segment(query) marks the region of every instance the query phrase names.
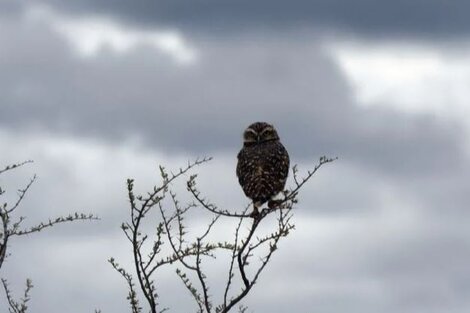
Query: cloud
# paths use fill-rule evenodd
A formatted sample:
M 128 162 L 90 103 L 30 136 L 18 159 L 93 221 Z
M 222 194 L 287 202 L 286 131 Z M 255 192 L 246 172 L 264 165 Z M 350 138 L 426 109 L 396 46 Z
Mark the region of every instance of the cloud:
M 196 58 L 196 53 L 193 48 L 190 48 L 183 37 L 178 33 L 174 31 L 151 31 L 135 30 L 131 28 L 122 26 L 111 19 L 102 17 L 95 17 L 77 18 L 62 16 L 46 6 L 28 8 L 26 14 L 26 18 L 35 22 L 44 22 L 53 30 L 65 38 L 68 43 L 76 50 L 79 55 L 86 58 L 95 57 L 102 51 L 108 49 L 118 54 L 126 53 L 140 46 L 148 46 L 167 54 L 180 64 L 189 64 L 194 62 Z
M 431 113 L 435 116 L 466 120 L 470 113 L 466 100 L 470 95 L 466 87 L 470 82 L 470 60 L 464 52 L 469 50 L 468 45 L 461 43 L 453 46 L 446 45 L 445 49 L 437 44 L 431 44 L 381 43 L 366 42 L 353 44 L 340 44 L 330 49 L 339 64 L 353 84 L 358 103 L 365 106 L 383 105 L 392 108 L 402 110 L 407 113 Z
M 41 177 L 22 207 L 28 224 L 72 211 L 93 211 L 102 217 L 102 221 L 58 228 L 12 244 L 12 253 L 4 272 L 19 295 L 21 278 L 32 277 L 35 283 L 31 305 L 33 311 L 79 313 L 99 307 L 105 312 L 127 312 L 125 285 L 105 261 L 111 254 L 127 265 L 132 260 L 118 225 L 126 218 L 125 178 L 135 177 L 138 190 L 144 192 L 155 183 L 158 163 L 174 170 L 196 156 L 211 155 L 216 159 L 198 171 L 201 188 L 207 197 L 229 210 L 247 204 L 233 172 L 244 126 L 257 119 L 274 122 L 294 162 L 307 171 L 320 154 L 337 155 L 340 160 L 322 169 L 302 193 L 295 217 L 298 229 L 285 241 L 246 303 L 255 311 L 336 312 L 468 312 L 468 296 L 469 197 L 467 188 L 469 155 L 465 145 L 468 140 L 461 112 L 465 90 L 454 85 L 467 83 L 467 48 L 465 44 L 436 42 L 416 43 L 387 37 L 380 41 L 357 41 L 346 43 L 344 35 L 326 39 L 315 31 L 245 32 L 226 34 L 225 29 L 201 31 L 205 25 L 218 25 L 210 16 L 218 11 L 227 28 L 238 28 L 235 18 L 252 30 L 254 23 L 269 25 L 268 13 L 282 14 L 270 27 L 295 24 L 288 14 L 302 18 L 301 7 L 306 13 L 320 2 L 290 6 L 273 1 L 262 14 L 257 2 L 249 4 L 258 20 L 244 12 L 233 11 L 234 20 L 223 14 L 226 9 L 214 3 L 209 14 L 182 19 L 184 10 L 197 9 L 193 4 L 174 2 L 152 2 L 145 13 L 138 3 L 78 2 L 61 2 L 68 14 L 56 12 L 28 19 L 14 8 L 0 15 L 0 87 L 1 101 L 0 128 L 1 164 L 34 158 L 35 164 L 1 177 L 0 183 L 8 192 L 2 200 L 14 201 L 14 190 L 22 186 L 34 171 Z M 375 7 L 383 2 L 360 2 L 333 7 L 330 0 L 324 10 L 371 17 L 360 22 L 374 34 L 405 31 L 410 35 L 429 24 L 418 17 L 413 24 L 398 25 L 393 16 L 379 23 L 385 16 L 361 9 Z M 143 38 L 179 23 L 194 26 L 181 29 L 183 45 L 197 51 L 197 61 L 181 67 L 173 53 L 166 53 Z M 170 269 L 162 274 L 162 301 L 179 313 L 195 308 Z M 80 55 L 81 31 L 86 35 L 91 22 L 107 29 L 92 46 L 92 57 Z M 403 18 L 430 15 L 438 2 L 430 1 L 426 12 L 406 11 Z M 206 217 L 198 213 L 191 216 L 192 230 L 198 230 Z M 446 93 L 435 85 L 440 83 L 451 96 L 447 110 L 440 104 Z M 351 20 L 333 18 L 328 23 L 348 26 Z M 165 8 L 162 19 L 154 19 L 154 7 Z M 410 4 L 386 2 L 384 9 L 403 7 Z M 186 200 L 184 183 L 173 187 Z M 213 266 L 215 287 L 219 282 L 219 267 Z M 217 235 L 227 236 L 227 221 Z M 424 102 L 434 103 L 437 109 L 430 110 Z M 240 9 L 248 3 L 228 4 Z M 451 12 L 461 1 L 449 4 Z M 86 15 L 93 7 L 93 18 Z M 0 296 L 0 308 L 6 304 Z
M 363 108 L 357 105 L 351 83 L 333 55 L 327 53 L 323 42 L 318 38 L 306 36 L 286 38 L 248 36 L 234 40 L 215 40 L 204 37 L 192 37 L 199 52 L 198 63 L 188 68 L 162 61 L 163 56 L 141 47 L 121 56 L 104 52 L 94 58 L 82 60 L 71 54 L 63 37 L 45 25 L 18 24 L 14 22 L 5 22 L 0 37 L 4 52 L 0 58 L 0 87 L 3 97 L 3 113 L 0 117 L 4 127 L 26 132 L 38 130 L 118 141 L 136 138 L 155 148 L 203 155 L 212 154 L 216 151 L 228 151 L 235 156 L 241 144 L 240 134 L 245 126 L 256 120 L 268 120 L 276 125 L 294 160 L 317 157 L 323 154 L 334 155 L 383 171 L 391 171 L 396 175 L 425 174 L 440 168 L 436 165 L 444 158 L 451 158 L 450 167 L 460 162 L 463 153 L 460 141 L 462 130 L 454 123 L 441 123 L 426 115 L 410 116 L 382 107 Z
M 318 30 L 343 31 L 374 37 L 384 35 L 434 37 L 465 36 L 470 31 L 470 24 L 464 12 L 470 11 L 470 4 L 465 0 L 446 2 L 439 0 L 415 1 L 399 0 L 395 1 L 357 0 L 353 1 L 323 0 L 298 0 L 286 2 L 281 0 L 261 1 L 236 1 L 196 0 L 192 2 L 168 0 L 131 2 L 123 0 L 75 0 L 71 1 L 45 0 L 49 3 L 69 11 L 85 15 L 93 13 L 110 14 L 140 25 L 167 25 L 224 36 L 228 32 L 248 32 L 256 29 L 262 32 L 268 30 L 281 31 L 302 28 Z

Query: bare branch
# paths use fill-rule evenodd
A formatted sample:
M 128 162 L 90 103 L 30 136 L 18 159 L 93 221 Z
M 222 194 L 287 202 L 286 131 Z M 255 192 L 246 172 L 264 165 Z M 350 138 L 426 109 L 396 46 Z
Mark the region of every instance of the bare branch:
M 33 161 L 31 160 L 26 160 L 28 161 L 20 162 L 22 163 L 13 164 L 6 166 L 4 169 L 0 170 L 0 174 L 1 174 L 8 171 L 22 166 L 29 163 L 33 163 Z
M 233 272 L 233 268 L 235 261 L 237 258 L 237 253 L 238 241 L 240 230 L 243 220 L 241 217 L 235 231 L 234 248 L 232 251 L 231 259 L 228 276 L 227 282 L 224 294 L 223 307 L 221 308 L 226 308 L 227 306 L 227 298 L 230 287 L 234 276 Z M 244 210 L 243 214 L 247 213 L 248 207 Z
M 132 312 L 133 313 L 138 313 L 142 312 L 142 307 L 140 307 L 135 288 L 135 284 L 133 282 L 132 275 L 129 274 L 126 270 L 119 266 L 119 264 L 115 262 L 114 258 L 110 258 L 108 261 L 112 266 L 126 281 L 128 285 L 129 291 L 127 299 L 129 300 L 131 306 Z
M 28 308 L 27 304 L 30 300 L 30 292 L 33 287 L 32 283 L 33 282 L 29 279 L 26 280 L 26 285 L 24 293 L 22 298 L 18 301 L 14 300 L 10 290 L 8 286 L 8 281 L 2 278 L 1 280 L 6 296 L 9 307 L 9 312 L 12 313 L 26 313 Z
M 322 165 L 336 160 L 322 157 L 317 165 L 304 177 L 299 179 L 297 165 L 292 168 L 294 184 L 293 188 L 284 191 L 284 199 L 268 201 L 268 206 L 257 213 L 248 214 L 251 203 L 240 212 L 220 209 L 202 196 L 196 185 L 196 175 L 191 175 L 187 183 L 187 189 L 194 198 L 194 202 L 182 207 L 179 202 L 175 193 L 170 190 L 170 184 L 195 166 L 210 160 L 208 157 L 192 163 L 175 173 L 166 171 L 165 167 L 160 167 L 161 184 L 155 187 L 144 197 L 134 195 L 133 179 L 127 181 L 131 220 L 121 226 L 127 238 L 132 243 L 135 269 L 140 288 L 149 304 L 151 313 L 156 313 L 157 297 L 152 276 L 161 266 L 178 262 L 189 273 L 194 273 L 194 284 L 187 274 L 180 269 L 175 271 L 196 302 L 200 313 L 211 313 L 214 307 L 216 313 L 227 313 L 238 306 L 238 312 L 247 312 L 247 307 L 240 305 L 240 301 L 251 291 L 276 250 L 281 239 L 287 236 L 294 227 L 291 221 L 293 208 L 297 201 L 297 196 L 301 188 L 309 181 Z M 210 288 L 203 266 L 204 257 L 216 258 L 218 249 L 229 250 L 231 256 L 228 271 L 228 278 L 225 285 L 222 304 L 214 306 L 209 292 Z M 197 205 L 216 215 L 193 243 L 186 241 L 185 214 Z M 206 242 L 215 225 L 223 217 L 238 218 L 233 244 L 225 242 Z M 159 208 L 161 222 L 157 222 L 157 230 L 153 243 L 147 242 L 151 238 L 140 230 L 146 216 L 155 205 Z M 272 225 L 276 228 L 266 235 L 257 235 L 259 226 L 266 217 L 277 212 L 277 225 Z M 239 276 L 243 284 L 240 290 L 232 296 L 234 276 Z M 169 193 L 173 206 L 173 213 L 167 213 L 163 201 Z M 163 257 L 160 256 L 164 242 L 169 243 L 172 253 Z M 242 236 L 241 228 L 245 218 L 249 218 L 251 225 Z M 258 253 L 259 262 L 248 262 Z M 144 246 L 149 246 L 150 252 L 143 253 Z M 127 275 L 126 281 L 131 276 Z M 235 265 L 238 264 L 238 272 Z M 119 270 L 125 271 L 115 266 Z
M 177 268 L 176 273 L 182 281 L 185 287 L 188 289 L 195 300 L 199 308 L 199 312 L 204 312 L 204 303 L 200 295 L 197 290 L 192 284 L 186 274 L 179 269 L 178 270 Z
M 175 214 L 171 215 L 167 221 L 157 223 L 157 229 L 155 239 L 151 245 L 151 251 L 144 253 L 143 249 L 151 243 L 147 242 L 150 237 L 141 230 L 146 217 L 150 210 L 157 205 L 162 210 L 161 203 L 169 191 L 169 187 L 171 183 L 197 166 L 211 160 L 211 158 L 202 158 L 193 162 L 189 162 L 185 168 L 181 168 L 175 173 L 172 172 L 168 173 L 164 167 L 160 166 L 159 168 L 162 181 L 160 185 L 153 187 L 151 192 L 148 192 L 146 196 L 135 196 L 134 191 L 134 180 L 130 179 L 127 180 L 127 190 L 130 207 L 130 221 L 122 224 L 121 228 L 132 245 L 133 260 L 138 284 L 150 308 L 150 312 L 154 313 L 166 311 L 165 308 L 157 312 L 157 295 L 154 281 L 152 277 L 156 270 L 164 265 L 171 264 L 180 259 L 192 255 L 196 255 L 196 246 L 190 247 L 183 247 L 184 241 L 184 235 L 183 214 L 188 210 L 196 205 L 190 205 L 182 209 L 180 208 L 175 195 L 169 192 L 177 209 Z M 163 237 L 168 234 L 171 228 L 170 223 L 175 220 L 178 222 L 179 235 L 178 238 L 178 246 L 173 254 L 162 257 L 159 256 L 163 242 Z M 203 247 L 202 253 L 207 254 L 212 247 Z
M 163 181 L 162 185 L 159 187 L 154 187 L 153 193 L 149 193 L 148 198 L 144 199 L 143 198 L 144 202 L 141 208 L 147 208 L 148 206 L 152 206 L 158 203 L 162 199 L 160 198 L 155 199 L 156 195 L 162 191 L 166 191 L 169 185 L 175 180 L 179 177 L 186 173 L 190 170 L 197 166 L 210 161 L 213 158 L 209 157 L 205 157 L 202 159 L 197 159 L 193 163 L 189 162 L 185 169 L 180 168 L 178 174 L 172 174 L 171 177 L 165 171 L 164 167 L 160 166 L 160 170 Z
M 18 190 L 19 196 L 17 202 L 9 209 L 5 211 L 8 213 L 14 212 L 13 211 L 17 208 L 24 198 L 26 194 L 30 188 L 37 178 L 37 176 L 35 174 L 30 180 L 30 181 L 24 189 L 22 189 Z
M 196 179 L 197 175 L 192 175 L 188 181 L 187 182 L 187 189 L 194 197 L 200 205 L 204 208 L 217 215 L 219 215 L 238 218 L 251 217 L 252 215 L 244 213 L 232 213 L 227 210 L 219 210 L 216 205 L 213 204 L 202 198 L 200 193 L 196 187 Z
M 338 159 L 337 157 L 333 158 L 329 158 L 325 156 L 321 156 L 319 160 L 319 164 L 315 165 L 314 170 L 308 171 L 307 176 L 301 179 L 301 181 L 298 181 L 297 175 L 297 171 L 295 166 L 293 168 L 294 176 L 293 174 L 296 185 L 296 189 L 290 190 L 289 195 L 285 198 L 283 202 L 294 199 L 296 196 L 298 192 L 306 182 L 310 180 L 317 171 L 325 164 L 330 163 Z
M 79 220 L 98 220 L 99 218 L 92 214 L 84 214 L 76 213 L 63 217 L 58 217 L 25 229 L 20 228 L 26 217 L 22 216 L 15 218 L 13 216 L 15 212 L 19 207 L 38 176 L 34 175 L 24 189 L 18 190 L 18 198 L 12 207 L 8 207 L 6 202 L 0 208 L 0 268 L 1 268 L 7 255 L 7 248 L 9 243 L 9 239 L 15 236 L 22 236 L 38 232 L 46 228 L 52 227 L 58 224 L 63 223 L 71 222 Z M 14 300 L 8 287 L 7 281 L 2 278 L 2 282 L 9 306 L 9 313 L 26 313 L 28 308 L 27 304 L 30 300 L 30 292 L 33 287 L 31 280 L 27 279 L 25 291 L 22 298 L 18 301 Z M 0 170 L 0 174 L 4 173 L 22 166 L 28 163 L 32 163 L 32 161 L 26 161 L 21 163 L 10 165 Z M 4 190 L 0 188 L 0 195 L 5 194 Z
M 211 304 L 209 300 L 208 289 L 207 285 L 205 281 L 206 276 L 205 275 L 202 271 L 201 266 L 201 256 L 200 252 L 201 244 L 201 238 L 198 238 L 197 241 L 196 262 L 196 271 L 197 275 L 202 287 L 204 298 L 204 304 L 206 311 L 207 312 L 211 312 Z M 210 230 L 211 226 L 207 228 Z M 206 234 L 208 233 L 207 231 Z
M 31 234 L 56 225 L 58 224 L 72 222 L 77 221 L 96 220 L 100 220 L 100 218 L 92 214 L 74 213 L 64 217 L 58 217 L 54 219 L 51 219 L 46 222 L 42 222 L 35 226 L 22 230 L 14 230 L 10 232 L 10 236 L 11 235 L 21 236 Z M 24 219 L 20 219 L 20 221 L 22 220 Z

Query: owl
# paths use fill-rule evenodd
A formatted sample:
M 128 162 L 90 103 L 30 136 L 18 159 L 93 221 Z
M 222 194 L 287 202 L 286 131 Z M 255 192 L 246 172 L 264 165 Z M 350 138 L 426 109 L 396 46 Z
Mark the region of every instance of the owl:
M 263 122 L 257 122 L 252 124 L 244 131 L 243 138 L 244 140 L 242 149 L 238 154 L 238 160 L 236 172 L 239 182 L 246 196 L 253 200 L 254 208 L 254 214 L 258 214 L 258 209 L 265 203 L 284 190 L 289 170 L 289 156 L 287 151 L 280 141 L 279 137 L 275 128 L 270 124 Z

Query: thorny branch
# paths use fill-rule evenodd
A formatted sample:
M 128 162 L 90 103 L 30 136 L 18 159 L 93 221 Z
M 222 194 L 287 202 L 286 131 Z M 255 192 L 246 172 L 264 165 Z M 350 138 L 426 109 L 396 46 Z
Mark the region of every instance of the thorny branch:
M 199 308 L 199 312 L 210 312 L 212 306 L 209 295 L 209 289 L 206 280 L 206 276 L 203 272 L 201 266 L 202 260 L 201 256 L 207 256 L 215 258 L 212 252 L 217 249 L 233 250 L 234 246 L 228 242 L 204 243 L 205 238 L 207 237 L 215 223 L 219 220 L 220 216 L 217 216 L 211 221 L 202 235 L 196 238 L 196 242 L 188 246 L 191 248 L 182 251 L 175 243 L 171 232 L 172 226 L 172 218 L 166 217 L 163 207 L 160 206 L 160 211 L 166 231 L 168 241 L 178 260 L 187 270 L 195 272 L 202 289 L 202 297 L 186 274 L 178 268 L 176 271 L 177 275 L 179 276 L 185 286 L 190 292 L 195 300 Z M 184 235 L 183 231 L 182 220 L 178 219 L 179 230 L 178 231 L 178 238 L 180 238 Z M 183 210 L 179 207 L 179 203 L 173 195 L 172 197 L 176 212 L 182 212 Z M 195 256 L 195 264 L 193 265 L 184 259 L 189 256 Z
M 23 189 L 19 189 L 17 199 L 11 207 L 7 202 L 3 203 L 0 207 L 0 268 L 1 268 L 7 256 L 7 250 L 10 243 L 10 239 L 16 236 L 23 236 L 39 232 L 46 228 L 52 227 L 58 224 L 72 222 L 82 220 L 98 220 L 99 218 L 92 214 L 74 213 L 66 216 L 62 216 L 39 223 L 34 226 L 23 228 L 22 223 L 26 220 L 26 216 L 20 216 L 15 218 L 15 214 L 31 187 L 38 178 L 35 174 Z M 19 302 L 14 300 L 8 287 L 7 281 L 2 279 L 3 286 L 5 291 L 9 307 L 10 313 L 25 313 L 27 310 L 27 303 L 30 299 L 29 295 L 30 291 L 33 287 L 31 280 L 27 279 L 25 292 L 23 297 Z M 34 161 L 29 160 L 20 163 L 9 165 L 0 170 L 0 175 Z M 4 195 L 6 191 L 0 187 L 0 196 Z
M 6 296 L 9 307 L 9 312 L 12 313 L 26 313 L 28 308 L 27 304 L 30 300 L 30 292 L 33 287 L 32 283 L 33 282 L 29 279 L 26 280 L 26 287 L 22 298 L 18 301 L 13 299 L 13 297 L 9 288 L 7 280 L 3 279 L 1 279 L 1 280 Z
M 211 158 L 203 158 L 187 164 L 186 168 L 181 168 L 175 173 L 168 173 L 164 167 L 160 166 L 159 168 L 162 181 L 160 185 L 156 186 L 145 196 L 135 195 L 133 179 L 127 179 L 127 192 L 130 205 L 130 221 L 122 223 L 121 228 L 132 247 L 133 261 L 139 286 L 152 313 L 163 312 L 168 308 L 159 309 L 158 296 L 155 285 L 154 274 L 159 268 L 189 256 L 206 255 L 216 247 L 209 246 L 186 245 L 184 239 L 183 215 L 196 205 L 190 204 L 183 208 L 180 207 L 175 195 L 169 188 L 172 182 L 196 167 L 211 160 Z M 144 233 L 142 228 L 145 218 L 156 205 L 163 211 L 162 202 L 168 194 L 178 209 L 162 222 L 157 223 L 155 238 L 150 245 L 150 252 L 144 253 L 149 247 L 149 235 Z M 110 258 L 109 262 L 126 280 L 130 291 L 128 298 L 133 313 L 139 312 L 143 309 L 139 305 L 131 274 L 115 262 L 114 258 Z M 170 224 L 176 221 L 178 225 L 178 242 L 174 248 L 174 253 L 163 257 L 158 255 L 162 252 L 163 238 L 172 229 Z M 173 245 L 173 237 L 171 244 Z
M 190 175 L 187 184 L 187 189 L 194 198 L 195 202 L 182 206 L 173 192 L 169 188 L 171 183 L 197 166 L 210 160 L 210 158 L 197 160 L 175 174 L 167 174 L 164 168 L 160 167 L 162 183 L 145 196 L 134 196 L 134 181 L 129 179 L 127 183 L 130 206 L 130 221 L 123 223 L 121 227 L 132 246 L 137 279 L 141 290 L 152 313 L 161 312 L 165 310 L 157 311 L 158 304 L 153 273 L 162 266 L 177 263 L 183 267 L 176 269 L 176 273 L 197 304 L 199 313 L 226 313 L 238 306 L 238 312 L 246 312 L 247 308 L 240 304 L 244 297 L 250 292 L 273 255 L 281 238 L 286 237 L 295 226 L 291 221 L 293 208 L 296 203 L 299 191 L 313 176 L 321 166 L 336 159 L 322 157 L 317 165 L 302 178 L 298 177 L 297 166 L 293 167 L 293 187 L 283 192 L 283 198 L 271 202 L 257 214 L 250 213 L 251 204 L 239 213 L 219 208 L 202 196 L 196 186 L 196 174 Z M 230 262 L 228 268 L 228 276 L 223 289 L 223 298 L 220 304 L 215 305 L 203 264 L 205 257 L 216 258 L 216 250 L 230 251 Z M 216 215 L 201 234 L 192 242 L 187 242 L 186 238 L 185 213 L 196 207 L 201 207 Z M 209 235 L 214 227 L 223 218 L 233 218 L 238 220 L 233 242 L 214 242 L 208 239 Z M 161 218 L 157 225 L 155 238 L 151 244 L 145 244 L 149 236 L 143 232 L 141 227 L 144 219 L 154 206 L 158 207 Z M 126 279 L 129 290 L 129 299 L 133 313 L 141 312 L 132 276 L 111 258 L 110 263 Z M 262 221 L 277 212 L 275 229 L 266 235 L 257 235 Z M 160 257 L 164 241 L 168 243 L 172 252 L 168 256 Z M 163 201 L 169 195 L 173 207 L 172 213 L 168 213 Z M 242 284 L 240 290 L 234 290 L 234 280 L 238 276 Z M 259 262 L 249 262 L 255 255 L 259 258 Z M 247 231 L 242 231 L 242 226 L 249 223 Z M 145 257 L 144 250 L 151 250 Z
M 297 195 L 306 182 L 311 179 L 321 166 L 336 159 L 321 157 L 318 164 L 312 170 L 308 171 L 306 176 L 299 180 L 297 166 L 293 167 L 293 177 L 295 186 L 284 192 L 284 198 L 274 201 L 257 214 L 248 212 L 249 207 L 245 208 L 241 213 L 220 209 L 202 196 L 196 185 L 196 175 L 192 175 L 187 183 L 187 188 L 198 204 L 202 207 L 215 214 L 217 219 L 221 217 L 235 218 L 239 220 L 235 232 L 235 242 L 231 251 L 231 259 L 222 304 L 215 307 L 215 313 L 227 313 L 248 294 L 257 281 L 260 275 L 271 258 L 281 238 L 286 237 L 295 226 L 291 222 L 292 215 L 291 211 L 297 202 Z M 204 297 L 201 297 L 200 293 L 189 280 L 185 274 L 181 278 L 199 305 L 200 312 L 212 313 L 212 303 L 207 294 L 208 288 L 205 281 L 205 275 L 201 269 L 201 258 L 196 256 L 196 267 L 185 262 L 180 262 L 189 270 L 195 271 L 199 278 L 200 284 Z M 269 234 L 260 238 L 255 235 L 260 224 L 267 216 L 278 211 L 278 224 L 276 230 Z M 268 251 L 260 259 L 260 264 L 254 269 L 254 273 L 251 278 L 247 275 L 247 270 L 250 264 L 249 259 L 253 256 L 255 251 L 262 246 L 268 246 Z M 235 262 L 238 266 L 238 274 L 243 284 L 242 290 L 230 298 L 229 294 L 235 274 L 234 267 Z M 241 238 L 240 229 L 245 219 L 251 219 L 251 224 L 247 234 Z M 241 306 L 239 311 L 245 311 L 246 307 Z
M 306 182 L 310 180 L 313 176 L 323 165 L 337 160 L 337 158 L 328 158 L 324 156 L 319 159 L 319 163 L 313 169 L 308 171 L 306 176 L 300 179 L 298 176 L 298 170 L 296 165 L 293 166 L 293 178 L 295 183 L 295 187 L 288 190 L 284 191 L 284 198 L 273 201 L 274 207 L 269 207 L 262 210 L 259 214 L 263 216 L 263 217 L 278 210 L 284 208 L 286 203 L 290 201 L 295 201 L 299 191 Z M 217 215 L 222 215 L 222 216 L 238 218 L 253 217 L 253 214 L 248 214 L 245 212 L 239 213 L 226 210 L 222 210 L 202 196 L 200 191 L 196 187 L 196 181 L 197 175 L 192 175 L 187 183 L 187 188 L 188 190 L 202 207 Z
M 235 259 L 237 258 L 237 249 L 232 249 L 231 259 L 229 268 L 228 277 L 224 293 L 223 307 L 227 307 L 227 299 L 229 290 L 232 283 L 232 280 L 234 276 L 233 270 L 234 268 Z M 243 217 L 241 218 L 240 218 L 237 226 L 235 232 L 234 247 L 238 247 L 238 240 L 241 226 L 243 221 Z M 247 206 L 243 212 L 244 215 L 247 212 L 251 205 Z
M 8 171 L 22 166 L 29 163 L 33 163 L 33 161 L 32 160 L 28 160 L 20 163 L 12 164 L 7 166 L 1 170 L 0 169 L 0 174 L 1 174 Z

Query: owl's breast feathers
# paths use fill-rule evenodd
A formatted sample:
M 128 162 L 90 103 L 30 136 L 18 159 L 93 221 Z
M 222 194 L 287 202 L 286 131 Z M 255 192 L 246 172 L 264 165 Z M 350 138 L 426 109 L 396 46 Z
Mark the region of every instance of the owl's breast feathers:
M 263 167 L 261 164 L 258 164 L 256 167 L 255 172 L 254 170 L 254 174 L 256 177 L 260 177 L 263 176 L 264 172 Z
M 254 201 L 258 201 L 263 203 L 269 200 L 284 189 L 289 170 L 289 157 L 287 152 L 283 145 L 278 141 L 256 145 L 251 147 L 245 147 L 238 153 L 237 175 L 241 186 L 245 194 Z

